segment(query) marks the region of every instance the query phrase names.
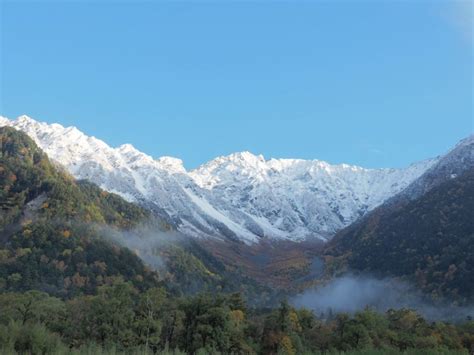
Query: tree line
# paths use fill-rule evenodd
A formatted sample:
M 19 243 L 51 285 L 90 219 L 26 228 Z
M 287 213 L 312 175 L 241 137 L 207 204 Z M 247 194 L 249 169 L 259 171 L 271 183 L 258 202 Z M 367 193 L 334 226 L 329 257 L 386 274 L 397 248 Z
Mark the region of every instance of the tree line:
M 412 310 L 402 309 L 380 313 L 368 308 L 352 314 L 326 312 L 318 315 L 307 309 L 296 309 L 285 301 L 273 309 L 249 309 L 240 293 L 224 294 L 220 293 L 178 297 L 169 295 L 164 288 L 151 288 L 145 291 L 139 291 L 129 282 L 115 280 L 112 284 L 100 286 L 96 295 L 81 295 L 68 300 L 63 300 L 38 291 L 0 293 L 0 352 L 8 354 L 54 354 L 85 353 L 161 354 L 319 354 L 342 353 L 384 353 L 469 354 L 474 350 L 474 321 L 467 319 L 459 324 L 440 322 L 429 322 Z

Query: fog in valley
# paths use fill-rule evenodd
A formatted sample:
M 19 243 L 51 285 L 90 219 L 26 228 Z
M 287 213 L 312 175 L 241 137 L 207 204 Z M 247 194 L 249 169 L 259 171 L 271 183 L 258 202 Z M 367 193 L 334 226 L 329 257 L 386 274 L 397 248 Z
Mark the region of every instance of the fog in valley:
M 324 313 L 330 310 L 335 313 L 340 312 L 354 313 L 368 307 L 384 312 L 390 309 L 408 308 L 415 310 L 428 319 L 433 320 L 465 320 L 468 316 L 474 317 L 474 307 L 461 307 L 450 305 L 446 302 L 439 304 L 428 301 L 424 295 L 412 285 L 392 278 L 379 279 L 367 276 L 346 275 L 335 279 L 323 286 L 309 290 L 295 297 L 291 301 L 295 306 L 308 308 L 318 313 Z

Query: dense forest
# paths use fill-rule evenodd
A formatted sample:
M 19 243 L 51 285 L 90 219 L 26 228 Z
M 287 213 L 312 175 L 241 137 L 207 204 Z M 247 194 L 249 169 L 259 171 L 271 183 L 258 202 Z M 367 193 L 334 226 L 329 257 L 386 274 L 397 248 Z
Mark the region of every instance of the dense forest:
M 283 301 L 280 306 L 272 310 L 248 309 L 240 294 L 201 294 L 193 297 L 171 298 L 163 288 L 151 288 L 142 293 L 129 282 L 118 281 L 113 284 L 99 287 L 96 295 L 83 295 L 64 301 L 41 292 L 9 293 L 0 294 L 0 347 L 3 353 L 70 354 L 126 353 L 131 354 L 163 353 L 168 354 L 309 354 L 345 353 L 350 354 L 400 353 L 413 354 L 468 354 L 474 345 L 474 321 L 469 321 L 456 325 L 438 322 L 429 323 L 412 310 L 390 310 L 384 314 L 365 309 L 353 315 L 329 313 L 317 316 L 305 309 L 296 309 Z
M 149 353 L 192 354 L 290 354 L 403 352 L 416 354 L 467 353 L 474 348 L 474 321 L 467 319 L 457 324 L 426 321 L 414 311 L 406 309 L 378 313 L 368 308 L 355 314 L 333 314 L 330 309 L 324 314 L 315 314 L 310 310 L 293 308 L 285 299 L 284 295 L 229 268 L 192 240 L 181 240 L 169 231 L 170 227 L 148 211 L 92 184 L 75 180 L 50 161 L 28 136 L 10 128 L 0 128 L 0 352 L 7 354 L 145 354 Z M 163 239 L 153 252 L 166 263 L 164 268 L 151 268 L 139 257 L 140 251 L 127 248 L 127 238 L 139 237 L 155 230 Z
M 382 276 L 404 277 L 413 282 L 434 300 L 442 298 L 450 299 L 462 304 L 467 304 L 474 299 L 474 237 L 474 168 L 459 176 L 453 176 L 448 180 L 414 200 L 400 200 L 381 206 L 357 223 L 340 232 L 329 244 L 327 251 L 332 264 L 349 267 L 353 270 L 359 270 Z

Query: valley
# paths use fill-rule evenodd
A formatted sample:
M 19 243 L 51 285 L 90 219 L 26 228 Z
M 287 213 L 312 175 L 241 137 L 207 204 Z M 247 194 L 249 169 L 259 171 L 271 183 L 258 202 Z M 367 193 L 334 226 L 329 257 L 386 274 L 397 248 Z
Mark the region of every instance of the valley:
M 167 239 L 166 244 L 158 243 L 158 251 L 170 245 L 180 245 L 193 258 L 212 274 L 240 275 L 254 283 L 273 288 L 278 293 L 295 294 L 333 278 L 354 264 L 350 262 L 354 250 L 355 236 L 349 236 L 350 231 L 379 219 L 379 215 L 395 206 L 399 209 L 430 192 L 432 188 L 463 174 L 474 167 L 474 140 L 472 136 L 461 142 L 446 154 L 412 165 L 405 169 L 367 169 L 346 165 L 330 165 L 322 161 L 307 161 L 295 159 L 271 160 L 246 152 L 218 158 L 190 172 L 186 171 L 180 160 L 168 157 L 154 159 L 129 145 L 113 148 L 93 137 L 88 137 L 73 127 L 65 128 L 59 125 L 42 123 L 22 115 L 16 120 L 0 119 L 2 125 L 16 128 L 30 135 L 54 162 L 78 179 L 86 179 L 149 210 L 161 226 L 175 231 L 175 236 Z M 139 239 L 148 236 L 137 251 L 151 260 L 155 258 L 147 248 L 163 238 L 148 228 L 136 231 Z M 405 276 L 412 281 L 416 279 L 413 270 Z M 349 253 L 339 251 L 343 242 Z M 169 259 L 170 252 L 160 252 Z M 200 289 L 197 283 L 192 289 Z
M 337 339 L 336 334 L 354 323 L 362 324 L 363 329 L 372 329 L 361 317 L 378 317 L 396 333 L 407 331 L 396 328 L 397 317 L 417 318 L 419 333 L 414 338 L 437 332 L 423 319 L 460 322 L 471 314 L 474 295 L 472 281 L 474 222 L 474 137 L 468 137 L 444 155 L 411 166 L 404 170 L 368 170 L 346 166 L 331 167 L 321 162 L 290 163 L 298 172 L 286 172 L 284 189 L 271 179 L 260 181 L 256 173 L 267 167 L 235 172 L 235 160 L 244 165 L 256 157 L 236 155 L 205 168 L 192 178 L 167 160 L 167 169 L 137 151 L 129 161 L 103 143 L 87 138 L 92 144 L 77 150 L 81 154 L 93 148 L 94 154 L 78 157 L 65 155 L 78 141 L 70 140 L 60 149 L 50 141 L 50 129 L 65 131 L 21 117 L 18 121 L 7 121 L 0 129 L 0 176 L 2 209 L 0 215 L 0 309 L 12 319 L 19 319 L 14 310 L 34 304 L 41 310 L 44 302 L 55 306 L 50 316 L 23 315 L 25 323 L 35 322 L 44 328 L 48 339 L 54 339 L 52 329 L 60 324 L 61 340 L 87 346 L 89 338 L 97 339 L 101 350 L 108 349 L 106 339 L 127 349 L 132 335 L 135 350 L 140 351 L 142 325 L 137 325 L 129 336 L 124 326 L 113 325 L 120 333 L 112 336 L 87 330 L 101 322 L 97 315 L 109 322 L 117 322 L 94 307 L 121 307 L 129 322 L 148 324 L 141 307 L 152 307 L 163 316 L 156 321 L 154 347 L 161 350 L 163 341 L 192 353 L 198 349 L 229 349 L 220 336 L 212 336 L 213 342 L 190 343 L 172 335 L 175 330 L 182 336 L 200 335 L 203 328 L 193 326 L 198 311 L 207 317 L 217 310 L 226 316 L 212 326 L 230 337 L 238 353 L 273 353 L 287 333 L 294 337 L 290 347 L 322 350 L 329 338 L 333 347 L 355 349 L 360 343 Z M 342 175 L 347 179 L 370 179 L 376 192 L 361 189 L 341 194 L 337 209 L 328 194 L 333 188 L 345 190 Z M 354 318 L 347 318 L 343 312 L 334 317 L 331 308 L 340 313 L 338 299 L 365 306 L 367 301 L 379 312 L 350 308 Z M 303 217 L 320 197 L 316 217 L 321 223 L 314 235 L 310 233 L 316 220 Z M 469 333 L 461 327 L 450 329 L 458 344 L 469 344 Z M 131 163 L 143 160 L 152 179 L 144 182 Z M 268 211 L 280 202 L 284 205 L 290 201 L 299 205 L 277 211 L 273 217 Z M 78 322 L 85 329 L 76 331 L 58 315 L 65 306 L 67 322 Z M 423 316 L 410 311 L 391 311 L 391 307 L 415 307 Z M 311 177 L 315 164 L 327 172 Z M 111 154 L 105 164 L 97 147 Z M 322 329 L 328 336 L 319 340 L 311 338 Z M 436 344 L 460 350 L 464 345 L 447 345 L 440 340 Z M 399 341 L 398 349 L 420 346 Z M 51 159 L 36 142 L 50 150 L 55 146 Z M 306 315 L 304 308 L 295 308 L 286 301 L 314 310 Z M 80 143 L 85 137 L 72 129 L 63 129 L 77 135 Z M 25 122 L 33 126 L 35 133 L 30 137 L 26 134 L 29 130 Z M 269 196 L 276 199 L 268 204 L 258 201 Z M 301 184 L 301 163 L 307 191 Z M 8 337 L 13 328 L 1 325 Z M 88 318 L 80 320 L 77 312 L 89 314 Z M 289 329 L 285 324 L 297 320 L 305 325 L 294 323 Z M 325 193 L 312 187 L 325 185 Z M 295 192 L 287 187 L 294 184 L 299 187 Z M 256 334 L 245 333 L 252 328 L 259 330 Z M 122 297 L 126 304 L 114 305 Z M 26 326 L 21 332 L 28 334 L 31 329 Z M 185 323 L 174 324 L 182 316 Z M 153 183 L 162 191 L 157 195 Z M 230 201 L 223 207 L 221 199 Z M 365 195 L 363 205 L 357 203 Z M 266 164 L 260 157 L 257 164 Z M 227 159 L 233 161 L 229 169 Z
M 253 0 L 221 1 L 187 0 L 101 1 L 0 0 L 0 355 L 474 355 L 474 0 L 391 1 Z

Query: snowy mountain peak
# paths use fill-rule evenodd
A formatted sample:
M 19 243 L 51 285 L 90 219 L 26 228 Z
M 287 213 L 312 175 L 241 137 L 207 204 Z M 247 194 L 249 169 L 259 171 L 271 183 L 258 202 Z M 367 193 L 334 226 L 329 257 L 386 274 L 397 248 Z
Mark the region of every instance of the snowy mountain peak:
M 58 124 L 40 123 L 28 117 L 11 120 L 0 117 L 0 125 L 12 126 L 29 134 L 46 153 L 79 179 L 88 179 L 109 191 L 117 193 L 129 200 L 144 203 L 175 225 L 178 230 L 190 236 L 235 239 L 250 243 L 257 241 L 261 238 L 278 238 L 296 240 L 311 238 L 327 240 L 339 230 L 404 189 L 440 160 L 434 159 L 414 164 L 404 169 L 367 169 L 346 164 L 334 165 L 318 160 L 286 159 L 266 159 L 261 155 L 255 155 L 246 151 L 219 157 L 206 163 L 194 170 L 187 172 L 180 159 L 169 157 L 153 158 L 127 143 L 114 149 L 101 140 L 86 135 L 74 127 L 64 127 Z
M 173 173 L 180 173 L 184 174 L 186 173 L 186 169 L 184 168 L 183 161 L 180 159 L 172 157 L 166 156 L 165 156 L 158 158 L 156 161 L 166 169 Z
M 21 124 L 33 124 L 38 123 L 35 120 L 26 115 L 21 115 L 16 119 L 16 123 L 17 122 Z
M 3 116 L 0 116 L 0 126 L 4 126 L 9 125 L 10 121 L 9 119 Z
M 226 156 L 221 156 L 210 161 L 201 166 L 197 170 L 205 167 L 210 168 L 217 166 L 224 166 L 230 167 L 230 166 L 243 168 L 250 167 L 256 168 L 260 165 L 265 164 L 265 158 L 261 155 L 255 155 L 248 151 L 241 152 L 233 153 Z
M 244 152 L 240 152 L 234 153 L 225 158 L 229 160 L 236 162 L 240 162 L 250 164 L 257 164 L 261 162 L 265 162 L 263 155 L 255 155 L 248 151 L 242 151 Z
M 124 144 L 118 147 L 119 150 L 125 153 L 130 152 L 134 153 L 139 151 L 131 144 L 127 144 L 129 143 L 125 144 Z

